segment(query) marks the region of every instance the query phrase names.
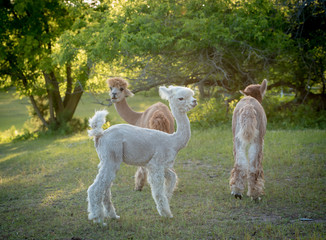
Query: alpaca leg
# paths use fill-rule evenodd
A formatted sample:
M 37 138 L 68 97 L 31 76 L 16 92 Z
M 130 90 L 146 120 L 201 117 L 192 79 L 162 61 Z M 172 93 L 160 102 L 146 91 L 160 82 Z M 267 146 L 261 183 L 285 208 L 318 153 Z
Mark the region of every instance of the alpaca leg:
M 148 169 L 148 181 L 151 187 L 152 195 L 154 200 L 156 204 L 157 209 L 160 215 L 164 217 L 168 217 L 172 218 L 173 216 L 170 209 L 168 199 L 166 195 L 166 193 L 164 181 L 164 169 L 160 169 L 154 168 L 156 169 Z
M 100 164 L 99 172 L 96 177 L 93 184 L 89 187 L 87 192 L 88 194 L 87 200 L 88 202 L 88 210 L 89 214 L 88 216 L 89 220 L 93 220 L 95 222 L 99 223 L 103 223 L 103 222 L 105 215 L 105 210 L 102 203 L 104 199 L 105 193 L 107 190 L 108 186 L 110 186 L 115 176 L 115 170 L 118 166 L 113 165 L 115 164 L 109 164 L 106 162 Z
M 246 144 L 241 142 L 239 139 L 235 139 L 234 148 L 234 152 L 235 162 L 234 167 L 231 172 L 231 175 L 229 183 L 230 184 L 231 194 L 235 196 L 235 198 L 242 198 L 245 186 L 244 185 L 244 178 L 245 180 L 247 176 L 248 162 L 246 156 Z
M 178 179 L 177 175 L 173 169 L 166 169 L 165 172 L 165 186 L 166 194 L 168 198 L 169 202 L 172 197 L 173 193 L 173 192 L 176 187 Z
M 109 217 L 113 219 L 118 219 L 121 217 L 117 215 L 111 199 L 111 189 L 112 183 L 107 189 L 106 189 L 104 197 L 103 202 L 102 201 L 105 210 L 104 213 L 105 213 L 104 215 L 105 217 Z
M 260 200 L 260 196 L 264 194 L 264 177 L 262 165 L 263 153 L 263 147 L 262 142 L 258 143 L 254 143 L 250 145 L 249 150 L 249 159 L 250 163 L 248 181 L 248 190 L 247 195 L 251 197 L 256 200 L 256 199 Z
M 137 191 L 141 191 L 143 187 L 146 182 L 147 175 L 147 171 L 146 168 L 142 167 L 139 167 L 136 172 L 135 177 L 135 190 Z

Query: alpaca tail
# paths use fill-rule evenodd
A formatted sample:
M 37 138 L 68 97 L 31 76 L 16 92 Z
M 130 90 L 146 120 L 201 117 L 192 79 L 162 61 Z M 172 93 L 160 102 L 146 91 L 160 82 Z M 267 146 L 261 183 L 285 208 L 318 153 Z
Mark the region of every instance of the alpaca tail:
M 257 128 L 255 127 L 257 126 L 256 111 L 253 105 L 249 104 L 241 108 L 239 112 L 240 112 L 239 120 L 240 126 L 240 130 L 237 135 L 237 137 L 243 140 L 248 143 L 252 141 L 258 134 L 259 133 Z
M 170 125 L 169 121 L 166 117 L 161 111 L 157 110 L 158 111 L 155 111 L 150 120 L 149 128 L 154 129 L 162 131 L 168 133 L 170 132 Z
M 89 126 L 93 129 L 89 130 L 88 131 L 88 135 L 91 137 L 99 137 L 103 135 L 103 131 L 102 127 L 105 122 L 106 122 L 106 118 L 105 118 L 108 113 L 106 110 L 102 110 L 100 111 L 96 111 L 95 115 L 91 118 L 89 120 Z

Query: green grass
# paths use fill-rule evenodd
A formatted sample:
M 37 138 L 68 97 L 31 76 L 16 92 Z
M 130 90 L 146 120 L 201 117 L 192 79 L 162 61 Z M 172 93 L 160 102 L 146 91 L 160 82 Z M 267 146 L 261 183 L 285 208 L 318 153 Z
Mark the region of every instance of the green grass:
M 204 130 L 200 129 L 193 129 L 191 139 L 187 147 L 179 152 L 174 166 L 179 178 L 179 183 L 170 204 L 174 219 L 165 219 L 159 216 L 147 184 L 142 192 L 133 192 L 135 167 L 122 164 L 112 187 L 112 195 L 117 214 L 121 216 L 120 220 L 107 220 L 107 227 L 102 227 L 87 220 L 87 189 L 94 179 L 97 173 L 98 158 L 92 140 L 88 138 L 86 132 L 64 137 L 44 136 L 38 139 L 0 144 L 0 239 L 70 239 L 74 238 L 89 239 L 326 239 L 326 197 L 325 193 L 326 175 L 326 130 L 290 130 L 268 131 L 265 138 L 264 156 L 265 188 L 266 195 L 260 203 L 256 203 L 245 197 L 241 200 L 236 200 L 230 195 L 228 181 L 233 164 L 232 151 L 232 136 L 230 126 Z M 94 108 L 99 109 L 104 107 L 91 103 L 92 98 L 86 95 L 76 111 L 80 117 L 88 117 L 94 115 Z M 140 104 L 141 98 L 133 97 L 129 101 L 133 108 Z M 142 98 L 143 108 L 155 99 Z M 110 106 L 110 115 L 114 118 L 115 110 Z M 301 221 L 300 218 L 309 218 L 313 221 Z M 10 116 L 15 119 L 21 116 Z
M 20 99 L 15 95 L 13 91 L 9 91 L 8 93 L 0 92 L 0 132 L 10 129 L 13 125 L 18 131 L 24 127 L 24 123 L 30 119 L 27 108 L 30 104 L 27 98 Z M 81 118 L 88 118 L 94 115 L 95 110 L 108 109 L 109 113 L 108 117 L 111 123 L 120 123 L 124 122 L 118 114 L 115 109 L 113 105 L 109 107 L 100 104 L 97 102 L 109 103 L 105 100 L 109 98 L 108 94 L 97 94 L 95 95 L 87 92 L 83 94 L 81 99 L 77 107 L 74 117 Z M 138 94 L 133 97 L 128 99 L 131 107 L 136 111 L 141 111 L 145 110 L 148 106 L 162 99 L 157 96 L 153 96 L 144 98 L 144 95 Z
M 108 220 L 108 227 L 102 227 L 87 220 L 86 190 L 96 177 L 98 160 L 92 141 L 84 133 L 62 138 L 43 138 L 31 141 L 0 144 L 0 173 L 1 177 L 0 200 L 0 239 L 70 239 L 75 236 L 84 239 L 223 239 L 321 239 L 325 238 L 325 208 L 326 204 L 325 193 L 325 154 L 326 136 L 325 131 L 317 130 L 293 131 L 268 131 L 265 140 L 265 155 L 264 166 L 266 182 L 266 195 L 260 203 L 253 202 L 247 197 L 240 201 L 231 197 L 228 186 L 229 173 L 233 165 L 232 154 L 232 139 L 229 129 L 214 128 L 208 131 L 194 130 L 189 145 L 178 154 L 175 165 L 175 169 L 179 177 L 179 184 L 171 202 L 171 208 L 174 215 L 174 219 L 163 219 L 158 214 L 148 186 L 141 192 L 133 192 L 133 186 L 135 167 L 122 165 L 112 188 L 113 199 L 117 212 L 121 217 L 120 221 Z M 300 221 L 300 217 L 314 219 L 308 222 Z
M 25 121 L 28 120 L 28 112 L 27 107 L 29 104 L 28 99 L 26 98 L 21 99 L 13 94 L 13 91 L 7 92 L 9 93 L 0 92 L 0 131 L 3 131 L 15 126 L 16 129 L 21 129 L 23 126 Z

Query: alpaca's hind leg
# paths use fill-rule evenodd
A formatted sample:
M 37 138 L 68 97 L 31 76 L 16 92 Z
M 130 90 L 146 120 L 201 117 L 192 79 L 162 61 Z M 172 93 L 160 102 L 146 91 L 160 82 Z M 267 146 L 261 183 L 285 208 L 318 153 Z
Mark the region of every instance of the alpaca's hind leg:
M 178 180 L 177 175 L 174 170 L 169 168 L 165 170 L 165 186 L 166 194 L 169 201 L 172 198 L 173 192 L 176 187 L 177 183 Z
M 109 185 L 111 186 L 107 188 L 105 192 L 104 198 L 102 204 L 103 202 L 104 210 L 104 215 L 105 217 L 109 217 L 113 219 L 118 219 L 121 217 L 117 215 L 111 199 L 111 188 L 112 184 Z
M 246 144 L 241 142 L 240 140 L 236 138 L 234 144 L 234 154 L 235 162 L 234 167 L 231 172 L 231 175 L 229 183 L 230 184 L 231 194 L 235 196 L 235 198 L 242 198 L 245 186 L 244 184 L 244 180 L 245 180 L 247 176 L 248 166 L 248 162 L 246 158 Z
M 104 199 L 108 186 L 110 186 L 115 176 L 115 169 L 118 167 L 116 163 L 114 164 L 110 164 L 106 163 L 101 163 L 100 165 L 99 172 L 96 177 L 93 184 L 89 187 L 87 192 L 88 194 L 87 200 L 88 202 L 88 210 L 89 214 L 88 216 L 89 220 L 93 220 L 95 222 L 99 223 L 103 223 L 103 222 L 105 215 L 105 210 L 102 203 Z
M 262 164 L 263 154 L 263 142 L 259 142 L 261 143 L 254 143 L 250 145 L 249 150 L 249 159 L 250 163 L 248 181 L 248 190 L 247 195 L 251 197 L 255 200 L 260 198 L 260 196 L 264 194 L 264 177 Z
M 141 191 L 146 182 L 147 176 L 147 172 L 146 168 L 142 167 L 139 167 L 136 172 L 135 177 L 135 190 L 137 191 Z
M 166 195 L 166 193 L 164 181 L 164 169 L 162 168 L 156 169 L 158 168 L 154 168 L 152 169 L 148 169 L 148 181 L 151 187 L 152 195 L 156 204 L 157 209 L 160 215 L 164 217 L 173 217 L 173 216 L 170 209 L 168 199 Z

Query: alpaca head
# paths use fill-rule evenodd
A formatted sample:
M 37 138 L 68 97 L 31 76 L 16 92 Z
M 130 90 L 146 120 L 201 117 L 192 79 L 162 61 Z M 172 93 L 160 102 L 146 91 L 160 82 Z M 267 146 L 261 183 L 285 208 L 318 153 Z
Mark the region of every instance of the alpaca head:
M 125 98 L 129 96 L 133 96 L 133 93 L 127 88 L 128 86 L 128 82 L 122 78 L 116 77 L 106 80 L 110 89 L 110 96 L 113 103 L 115 103 L 119 102 Z
M 196 100 L 193 96 L 194 94 L 193 90 L 190 89 L 185 87 L 175 86 L 169 86 L 167 89 L 165 86 L 161 86 L 160 88 L 159 86 L 159 93 L 162 99 L 168 100 L 169 101 L 172 112 L 177 111 L 181 113 L 186 113 L 197 105 L 197 101 Z
M 242 91 L 240 91 L 243 95 L 248 96 L 254 97 L 256 99 L 261 103 L 262 103 L 263 98 L 266 92 L 267 86 L 267 81 L 265 78 L 261 84 L 253 84 L 248 86 Z

